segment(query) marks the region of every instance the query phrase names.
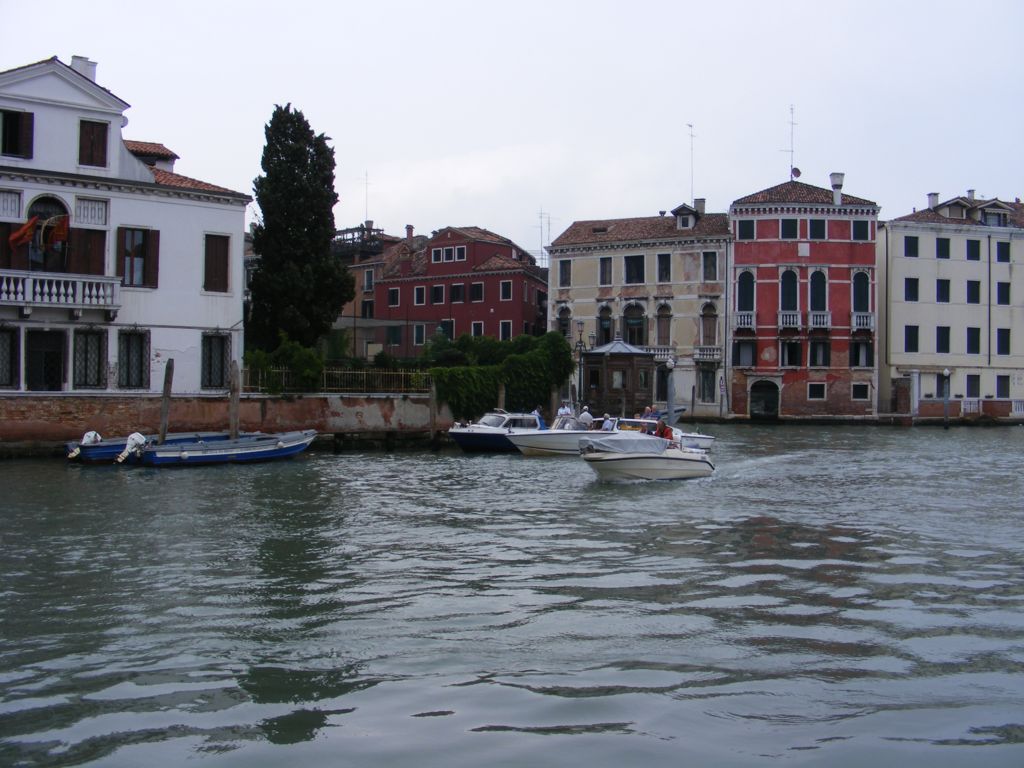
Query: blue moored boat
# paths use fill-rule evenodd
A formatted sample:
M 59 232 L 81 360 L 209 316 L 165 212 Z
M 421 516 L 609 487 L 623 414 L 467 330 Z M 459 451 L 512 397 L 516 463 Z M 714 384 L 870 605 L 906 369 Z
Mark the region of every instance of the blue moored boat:
M 258 462 L 287 458 L 299 454 L 308 448 L 317 435 L 315 429 L 282 433 L 261 433 L 241 436 L 235 439 L 197 440 L 157 445 L 141 435 L 131 436 L 126 451 L 136 457 L 138 463 L 148 466 L 163 467 Z

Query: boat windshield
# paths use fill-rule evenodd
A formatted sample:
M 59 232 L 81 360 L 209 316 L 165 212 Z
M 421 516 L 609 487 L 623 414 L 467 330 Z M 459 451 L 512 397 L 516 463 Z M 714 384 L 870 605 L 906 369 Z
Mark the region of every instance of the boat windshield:
M 478 420 L 478 424 L 483 426 L 494 427 L 500 427 L 505 423 L 506 416 L 498 414 L 487 414 Z
M 575 416 L 561 416 L 556 418 L 556 420 L 550 429 L 555 430 L 565 430 L 586 431 L 589 429 L 581 423 Z

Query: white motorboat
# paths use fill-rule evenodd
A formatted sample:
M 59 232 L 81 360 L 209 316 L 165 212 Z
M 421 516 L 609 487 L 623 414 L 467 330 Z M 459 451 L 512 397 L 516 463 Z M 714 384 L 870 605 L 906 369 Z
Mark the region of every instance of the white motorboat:
M 508 440 L 525 456 L 574 456 L 579 454 L 579 443 L 580 437 L 593 434 L 595 430 L 589 429 L 574 416 L 558 416 L 549 430 L 520 431 L 507 435 Z
M 510 413 L 498 409 L 481 417 L 477 422 L 465 425 L 458 424 L 449 429 L 448 433 L 452 440 L 466 452 L 513 452 L 518 449 L 509 441 L 509 436 L 520 433 L 534 433 L 544 429 L 543 425 L 534 414 L 522 413 Z
M 669 440 L 636 432 L 618 432 L 596 434 L 579 438 L 579 451 L 583 459 L 601 480 L 650 480 L 699 478 L 710 476 L 715 469 L 704 450 L 675 447 Z

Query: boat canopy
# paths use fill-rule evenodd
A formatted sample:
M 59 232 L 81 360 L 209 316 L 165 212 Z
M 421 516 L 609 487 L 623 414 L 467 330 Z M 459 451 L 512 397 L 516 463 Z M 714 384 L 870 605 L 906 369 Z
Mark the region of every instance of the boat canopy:
M 620 432 L 616 433 L 597 433 L 593 436 L 580 437 L 579 446 L 581 453 L 600 452 L 662 454 L 670 444 L 669 440 L 638 432 Z

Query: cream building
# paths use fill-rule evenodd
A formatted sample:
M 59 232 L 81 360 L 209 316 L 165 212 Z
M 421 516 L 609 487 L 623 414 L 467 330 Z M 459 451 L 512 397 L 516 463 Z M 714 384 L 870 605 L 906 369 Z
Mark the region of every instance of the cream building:
M 1024 271 L 1014 265 L 1024 260 L 1024 207 L 1019 200 L 1010 203 L 995 199 L 979 199 L 973 191 L 940 203 L 936 193 L 928 195 L 928 207 L 885 223 L 878 238 L 878 263 L 883 274 L 886 310 L 882 319 L 880 411 L 935 416 L 937 400 L 953 416 L 989 413 L 996 415 L 1024 415 Z
M 576 347 L 599 348 L 618 339 L 653 354 L 658 367 L 653 379 L 627 382 L 639 401 L 649 392 L 652 403 L 664 407 L 671 392 L 675 406 L 685 406 L 689 415 L 719 416 L 729 411 L 722 395 L 725 359 L 728 260 L 730 237 L 727 213 L 705 213 L 704 199 L 697 199 L 692 206 L 683 204 L 672 211 L 649 217 L 576 221 L 549 246 L 549 327 L 563 333 Z M 588 394 L 608 384 L 589 379 L 583 382 L 581 400 L 589 401 Z

